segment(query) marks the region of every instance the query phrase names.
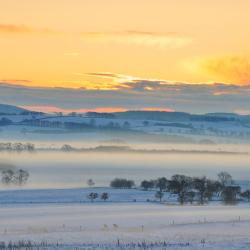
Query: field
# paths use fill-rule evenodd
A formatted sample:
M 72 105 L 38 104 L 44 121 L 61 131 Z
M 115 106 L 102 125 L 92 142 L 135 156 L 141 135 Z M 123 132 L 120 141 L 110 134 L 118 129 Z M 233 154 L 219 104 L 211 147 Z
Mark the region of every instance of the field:
M 181 174 L 194 177 L 206 177 L 216 181 L 218 172 L 225 171 L 231 173 L 236 183 L 244 191 L 250 187 L 249 176 L 249 131 L 248 118 L 239 116 L 235 121 L 231 116 L 218 114 L 222 119 L 209 115 L 202 115 L 202 122 L 189 114 L 176 113 L 172 119 L 167 113 L 162 121 L 158 116 L 163 114 L 157 113 L 157 117 L 143 117 L 139 119 L 129 114 L 119 114 L 114 118 L 93 118 L 82 115 L 41 115 L 36 114 L 0 116 L 0 118 L 8 118 L 10 124 L 0 128 L 1 142 L 29 142 L 34 144 L 34 152 L 11 150 L 2 150 L 0 157 L 0 171 L 8 166 L 14 171 L 22 168 L 29 173 L 29 179 L 22 187 L 0 181 L 0 249 L 23 250 L 94 250 L 145 249 L 160 250 L 164 249 L 177 250 L 183 249 L 192 250 L 229 250 L 250 249 L 250 204 L 243 198 L 238 205 L 232 206 L 223 205 L 217 192 L 209 204 L 197 205 L 197 201 L 180 206 L 176 194 L 165 192 L 161 203 L 155 196 L 157 187 L 145 192 L 139 187 L 142 181 L 165 177 L 170 180 L 173 174 Z M 116 178 L 124 178 L 135 181 L 135 189 L 119 189 L 109 188 L 111 181 Z M 92 202 L 87 196 L 92 192 L 98 193 L 99 197 Z M 64 143 L 72 146 L 74 151 L 60 150 Z M 100 195 L 106 192 L 110 197 L 105 201 L 101 200 Z M 116 151 L 120 147 L 130 147 L 130 151 Z M 93 187 L 88 187 L 88 179 L 93 179 Z M 104 151 L 89 149 L 103 148 L 107 147 Z M 186 115 L 192 117 L 187 120 Z
M 21 245 L 30 240 L 29 244 L 44 247 L 39 249 L 189 249 L 249 249 L 250 243 L 249 231 L 250 227 L 250 206 L 247 202 L 237 206 L 224 206 L 216 202 L 204 206 L 188 205 L 182 206 L 152 202 L 145 202 L 146 198 L 152 197 L 149 191 L 148 196 L 143 191 L 135 190 L 128 191 L 124 190 L 109 190 L 112 194 L 109 202 L 96 201 L 92 203 L 85 198 L 90 189 L 75 189 L 61 190 L 38 190 L 4 191 L 0 193 L 1 200 L 0 213 L 0 238 L 6 245 L 11 241 Z M 91 191 L 107 191 L 107 189 L 95 188 Z M 50 199 L 55 196 L 54 202 Z M 133 201 L 136 196 L 137 202 Z

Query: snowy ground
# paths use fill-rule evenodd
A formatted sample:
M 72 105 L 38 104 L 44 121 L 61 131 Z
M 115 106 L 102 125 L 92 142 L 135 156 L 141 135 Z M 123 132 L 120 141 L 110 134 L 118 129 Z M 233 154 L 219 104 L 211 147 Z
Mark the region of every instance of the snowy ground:
M 23 140 L 35 142 L 38 141 L 65 141 L 80 141 L 87 138 L 93 142 L 99 140 L 108 140 L 115 136 L 130 143 L 134 141 L 133 137 L 124 136 L 122 131 L 113 133 L 101 130 L 82 130 L 81 132 L 72 130 L 68 130 L 60 126 L 56 127 L 52 126 L 42 127 L 21 125 L 20 122 L 27 120 L 41 119 L 41 121 L 53 122 L 57 122 L 61 123 L 68 122 L 89 124 L 96 127 L 111 126 L 110 124 L 117 125 L 121 128 L 129 128 L 134 131 L 146 132 L 148 134 L 165 136 L 161 141 L 158 137 L 154 137 L 147 138 L 146 141 L 152 142 L 156 141 L 161 142 L 171 142 L 196 143 L 204 143 L 213 142 L 217 144 L 238 143 L 249 144 L 250 127 L 249 126 L 238 121 L 214 122 L 210 122 L 188 121 L 184 120 L 179 122 L 170 122 L 159 120 L 146 120 L 148 125 L 145 125 L 145 119 L 118 119 L 98 118 L 94 119 L 84 116 L 66 116 L 44 115 L 0 115 L 0 119 L 5 118 L 11 120 L 14 124 L 10 126 L 4 126 L 0 128 L 0 133 L 2 140 L 8 141 L 9 140 L 14 141 Z M 140 140 L 145 141 L 145 140 L 141 135 Z M 126 122 L 130 125 L 125 126 Z
M 70 204 L 89 203 L 90 201 L 87 197 L 89 193 L 94 192 L 100 196 L 93 203 L 104 203 L 100 198 L 101 194 L 105 192 L 109 193 L 109 198 L 106 203 L 130 203 L 138 202 L 142 203 L 151 202 L 158 202 L 155 198 L 155 191 L 145 191 L 137 189 L 114 189 L 106 187 L 107 188 L 85 188 L 63 189 L 44 189 L 32 190 L 34 189 L 26 190 L 8 190 L 0 192 L 0 205 L 27 204 Z M 169 193 L 165 193 L 163 201 L 167 201 L 172 203 L 176 203 L 176 196 Z
M 74 199 L 67 203 L 50 203 L 50 197 L 60 191 L 45 191 L 41 196 L 41 190 L 30 190 L 28 191 L 15 191 L 1 192 L 0 219 L 0 242 L 17 242 L 21 240 L 30 240 L 36 243 L 44 242 L 60 246 L 46 249 L 145 249 L 143 242 L 151 249 L 185 249 L 192 250 L 205 249 L 228 250 L 250 249 L 250 207 L 247 203 L 236 206 L 223 206 L 219 204 L 204 206 L 185 206 L 167 205 L 142 201 L 147 197 L 142 191 L 141 202 L 130 202 L 131 194 L 126 195 L 127 200 L 123 202 L 116 202 L 119 192 L 113 198 L 113 202 L 77 203 Z M 65 201 L 69 199 L 70 195 L 74 196 L 74 188 L 70 191 L 63 191 L 56 197 L 61 197 L 65 194 Z M 39 199 L 44 203 L 33 204 L 28 201 Z M 79 189 L 76 193 L 77 197 L 83 191 Z M 135 243 L 141 243 L 142 247 L 134 246 Z M 148 243 L 154 243 L 150 248 Z M 15 200 L 24 202 L 15 203 Z

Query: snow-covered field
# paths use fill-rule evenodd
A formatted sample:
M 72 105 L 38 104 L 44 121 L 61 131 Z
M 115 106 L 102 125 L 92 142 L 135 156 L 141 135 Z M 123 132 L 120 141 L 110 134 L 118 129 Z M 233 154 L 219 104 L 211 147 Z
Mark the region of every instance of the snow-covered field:
M 232 121 L 221 122 L 184 120 L 176 121 L 129 118 L 99 118 L 93 119 L 86 116 L 65 116 L 24 114 L 15 109 L 16 115 L 0 115 L 0 119 L 7 118 L 12 121 L 12 125 L 3 125 L 0 129 L 0 142 L 33 142 L 40 151 L 31 154 L 26 152 L 20 153 L 0 152 L 0 164 L 10 164 L 13 168 L 27 170 L 30 175 L 27 185 L 14 191 L 15 187 L 0 185 L 0 249 L 18 250 L 94 250 L 145 249 L 160 250 L 164 249 L 175 250 L 183 249 L 192 250 L 250 250 L 250 203 L 242 201 L 237 206 L 223 206 L 220 201 L 213 201 L 204 206 L 192 205 L 179 206 L 175 195 L 164 193 L 163 202 L 159 203 L 155 197 L 155 191 L 141 191 L 138 187 L 143 179 L 154 179 L 164 176 L 168 178 L 177 173 L 193 176 L 205 176 L 215 179 L 218 172 L 229 171 L 243 189 L 249 188 L 249 154 L 219 154 L 220 151 L 241 152 L 250 152 L 249 140 L 250 128 L 246 122 Z M 103 145 L 125 145 L 137 149 L 169 149 L 211 151 L 212 154 L 202 153 L 183 154 L 165 153 L 167 154 L 92 152 L 70 153 L 41 150 L 59 148 L 65 143 L 79 148 Z M 138 189 L 123 190 L 108 188 L 110 181 L 117 177 L 134 180 Z M 91 129 L 74 130 L 62 126 L 64 122 L 83 123 L 90 125 Z M 45 121 L 48 125 L 24 125 L 24 120 L 37 120 Z M 83 188 L 91 177 L 95 181 L 96 188 Z M 100 194 L 94 202 L 90 201 L 87 196 L 91 191 Z M 109 198 L 106 202 L 99 198 L 105 192 L 109 193 Z M 121 128 L 116 132 L 115 127 Z
M 198 249 L 202 247 L 201 242 L 205 242 L 206 249 L 226 249 L 221 247 L 227 247 L 227 249 L 241 249 L 245 246 L 249 247 L 250 241 L 249 231 L 250 227 L 250 207 L 223 207 L 219 206 L 201 207 L 169 207 L 162 205 L 140 204 L 111 204 L 105 205 L 87 204 L 83 205 L 37 205 L 6 207 L 2 206 L 0 209 L 0 236 L 2 241 L 10 242 L 8 241 L 30 240 L 38 243 L 44 241 L 55 244 L 57 243 L 74 245 L 87 244 L 116 244 L 118 238 L 121 243 L 138 242 L 159 242 L 164 241 L 176 245 L 176 249 L 183 248 L 180 244 L 191 244 L 184 249 Z M 238 220 L 241 215 L 241 221 Z
M 108 140 L 115 136 L 130 143 L 134 142 L 133 137 L 125 136 L 121 133 L 127 130 L 140 133 L 140 140 L 152 142 L 155 141 L 168 143 L 173 142 L 211 144 L 244 143 L 249 145 L 250 128 L 247 123 L 243 123 L 237 120 L 233 121 L 220 121 L 222 122 L 182 120 L 177 122 L 174 120 L 167 121 L 154 119 L 136 119 L 131 117 L 127 119 L 123 118 L 95 118 L 88 117 L 84 114 L 73 116 L 68 115 L 64 116 L 48 114 L 41 115 L 37 114 L 30 114 L 4 115 L 0 113 L 0 119 L 8 119 L 14 123 L 9 126 L 2 126 L 0 130 L 1 139 L 8 141 L 22 140 L 27 140 L 35 142 L 40 140 L 43 141 L 73 141 L 80 141 L 88 137 L 88 140 L 93 142 L 97 140 Z M 88 125 L 93 129 L 83 129 L 80 131 L 74 131 L 74 129 L 65 128 L 63 124 L 68 122 L 76 124 L 83 124 Z M 23 121 L 28 120 L 38 121 L 48 123 L 41 125 L 24 125 Z M 143 138 L 141 133 L 152 136 L 148 138 Z M 104 127 L 109 128 L 108 132 L 102 129 Z M 121 130 L 117 132 L 115 128 L 119 127 Z M 158 135 L 165 137 L 159 140 Z
M 86 202 L 85 196 L 89 190 L 73 190 L 34 190 L 8 191 L 0 192 L 1 203 L 0 208 L 0 242 L 7 242 L 30 241 L 34 244 L 46 244 L 52 247 L 40 249 L 163 249 L 184 249 L 193 250 L 204 249 L 229 250 L 250 249 L 250 205 L 247 203 L 236 206 L 223 206 L 219 204 L 215 204 L 204 206 L 185 206 L 169 205 L 142 201 L 147 197 L 145 192 L 139 191 L 114 190 L 109 202 Z M 50 197 L 61 197 L 63 202 L 63 193 L 66 197 L 63 203 L 51 203 Z M 134 202 L 130 200 L 141 193 L 141 202 Z M 74 193 L 77 198 L 81 192 L 84 203 L 74 200 Z M 43 204 L 34 204 L 36 199 L 40 200 Z M 118 202 L 120 197 L 126 197 L 122 202 Z M 72 195 L 72 199 L 69 203 L 68 195 Z M 14 201 L 24 201 L 18 203 Z M 152 195 L 149 191 L 148 196 Z

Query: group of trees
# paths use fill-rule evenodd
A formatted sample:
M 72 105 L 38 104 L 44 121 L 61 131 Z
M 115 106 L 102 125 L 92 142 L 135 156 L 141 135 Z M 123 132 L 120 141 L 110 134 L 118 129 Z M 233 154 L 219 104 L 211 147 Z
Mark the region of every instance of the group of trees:
M 0 143 L 0 151 L 13 151 L 17 152 L 26 151 L 31 152 L 35 151 L 35 147 L 34 144 L 28 143 L 12 143 L 9 142 L 5 143 Z
M 129 189 L 135 186 L 135 182 L 133 180 L 129 180 L 120 178 L 115 178 L 115 179 L 111 181 L 110 186 L 113 188 L 128 189 Z
M 162 177 L 157 179 L 151 180 L 143 180 L 140 185 L 143 190 L 156 190 L 155 197 L 161 201 L 164 196 L 166 192 L 177 195 L 180 204 L 198 202 L 196 203 L 202 204 L 206 203 L 210 201 L 215 197 L 221 200 L 227 204 L 235 204 L 240 198 L 250 200 L 250 190 L 246 190 L 243 192 L 241 192 L 241 186 L 235 185 L 232 177 L 229 173 L 225 172 L 219 172 L 217 180 L 213 180 L 206 177 L 192 177 L 178 174 L 174 175 L 169 179 Z M 121 178 L 116 178 L 110 182 L 110 186 L 113 188 L 125 189 L 129 189 L 135 187 L 135 183 L 134 181 Z
M 192 202 L 196 201 L 201 204 L 211 201 L 214 196 L 218 197 L 227 204 L 233 204 L 237 202 L 240 197 L 245 199 L 250 200 L 250 189 L 242 192 L 240 186 L 234 184 L 232 177 L 229 173 L 225 172 L 218 173 L 218 180 L 212 180 L 205 177 L 192 177 L 184 175 L 173 175 L 169 181 L 166 177 L 159 178 L 155 180 L 145 180 L 141 182 L 141 187 L 145 190 L 153 189 L 157 189 L 155 197 L 161 201 L 164 196 L 164 192 L 169 192 L 173 194 L 176 194 L 181 205 L 187 202 L 194 203 Z
M 83 122 L 78 121 L 74 121 L 68 122 L 70 121 L 51 120 L 42 118 L 33 118 L 31 119 L 25 119 L 18 123 L 15 124 L 18 125 L 22 125 L 39 127 L 56 128 L 63 128 L 69 130 L 78 130 L 78 131 L 91 129 L 101 129 L 124 130 L 128 130 L 132 127 L 131 126 L 130 122 L 126 121 L 125 120 L 122 124 L 116 121 L 108 121 L 104 123 L 97 124 L 95 119 L 91 118 L 89 121 L 87 120 Z M 2 118 L 5 120 L 0 121 L 0 126 L 3 126 L 10 125 L 14 122 L 5 118 Z
M 29 176 L 29 173 L 26 171 L 22 169 L 17 170 L 9 169 L 5 169 L 7 170 L 2 170 L 1 175 L 1 182 L 5 185 L 17 185 L 21 186 L 25 184 L 28 180 Z
M 99 197 L 100 197 L 101 200 L 105 201 L 109 199 L 109 194 L 106 192 L 103 193 L 99 196 L 99 194 L 94 192 L 92 192 L 88 194 L 87 197 L 90 201 L 91 199 L 91 202 L 95 202 L 93 201 L 98 198 Z
M 117 117 L 113 114 L 111 113 L 107 113 L 91 112 L 87 112 L 86 116 L 89 118 L 103 118 L 110 119 L 114 119 Z

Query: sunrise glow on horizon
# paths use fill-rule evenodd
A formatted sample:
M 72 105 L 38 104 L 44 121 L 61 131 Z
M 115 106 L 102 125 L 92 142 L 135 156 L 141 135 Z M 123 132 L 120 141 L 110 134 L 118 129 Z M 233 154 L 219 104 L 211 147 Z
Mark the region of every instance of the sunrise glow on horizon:
M 250 2 L 243 0 L 200 1 L 196 0 L 181 1 L 159 0 L 152 1 L 130 0 L 125 1 L 119 0 L 45 0 L 41 1 L 27 0 L 2 0 L 0 4 L 0 50 L 1 54 L 0 69 L 0 86 L 4 102 L 9 104 L 5 93 L 11 96 L 15 88 L 20 87 L 19 93 L 26 93 L 18 98 L 12 98 L 18 106 L 29 106 L 36 110 L 40 107 L 53 107 L 53 110 L 104 110 L 109 111 L 109 107 L 116 110 L 146 109 L 179 110 L 189 111 L 194 107 L 202 107 L 197 112 L 206 111 L 211 103 L 224 103 L 220 108 L 248 113 L 248 108 L 241 96 L 249 92 L 250 80 L 250 35 L 246 30 L 250 23 L 249 14 Z M 45 101 L 36 97 L 37 93 L 51 91 L 55 91 L 54 97 Z M 222 99 L 237 98 L 234 105 L 228 106 Z M 205 98 L 198 98 L 200 91 Z M 87 95 L 86 102 L 81 95 Z M 139 103 L 139 98 L 143 98 L 143 103 Z M 130 96 L 130 101 L 124 101 Z M 67 98 L 74 93 L 74 97 Z
M 39 1 L 28 0 L 22 1 L 10 0 L 0 2 L 0 27 L 1 49 L 0 76 L 2 81 L 14 84 L 20 84 L 28 86 L 64 87 L 77 88 L 84 87 L 98 89 L 104 82 L 85 75 L 86 72 L 112 72 L 144 78 L 153 78 L 191 83 L 210 82 L 223 82 L 235 84 L 248 84 L 250 79 L 249 66 L 250 35 L 245 31 L 250 23 L 248 16 L 250 7 L 250 3 L 243 0 L 237 1 L 202 1 L 192 0 L 183 2 L 179 0 L 173 2 L 164 0 L 150 1 L 114 1 L 110 0 L 102 1 L 95 0 L 91 1 L 70 0 Z M 104 86 L 103 89 L 112 89 L 112 86 Z

